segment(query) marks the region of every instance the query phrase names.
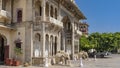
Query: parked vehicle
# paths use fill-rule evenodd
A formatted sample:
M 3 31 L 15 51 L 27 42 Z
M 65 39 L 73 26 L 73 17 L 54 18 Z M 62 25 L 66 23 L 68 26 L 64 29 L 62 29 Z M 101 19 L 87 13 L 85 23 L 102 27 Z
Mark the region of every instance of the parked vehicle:
M 111 55 L 111 53 L 107 51 L 103 51 L 105 52 L 98 52 L 88 53 L 89 57 L 93 57 L 92 58 L 96 55 L 96 57 L 100 58 L 104 58 L 106 56 Z
M 98 52 L 96 55 L 96 57 L 104 58 L 106 56 L 110 55 L 111 53 L 107 51 L 103 51 L 105 52 Z

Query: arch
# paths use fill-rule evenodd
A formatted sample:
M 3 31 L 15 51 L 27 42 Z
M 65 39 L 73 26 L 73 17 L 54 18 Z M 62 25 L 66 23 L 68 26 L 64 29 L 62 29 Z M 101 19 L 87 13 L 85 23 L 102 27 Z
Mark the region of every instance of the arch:
M 49 53 L 49 36 L 50 35 L 46 34 L 46 38 L 45 45 L 45 52 L 46 50 L 48 54 Z M 46 54 L 47 57 L 49 55 L 47 54 Z
M 39 16 L 37 15 L 41 16 L 42 14 L 42 1 L 40 0 L 36 0 L 38 1 L 34 1 L 35 7 L 35 16 Z
M 33 52 L 33 56 L 36 57 L 42 56 L 41 54 L 42 50 L 41 52 L 42 49 L 41 42 L 41 37 L 40 33 L 36 33 L 34 37 L 34 41 Z
M 41 35 L 38 33 L 36 33 L 35 36 L 35 40 L 40 41 L 41 41 Z
M 7 50 L 5 45 L 7 44 L 7 40 L 5 36 L 1 34 L 0 35 L 0 62 L 3 62 L 4 64 L 4 60 L 9 57 L 9 50 L 8 48 Z
M 0 34 L 0 35 L 4 40 L 4 44 L 7 45 L 7 38 L 2 34 Z
M 72 41 L 72 23 L 69 17 L 70 16 L 65 16 L 65 18 L 64 16 L 62 20 L 63 24 L 63 29 L 62 33 L 63 33 L 61 38 L 63 39 L 61 40 L 63 44 L 63 45 L 60 46 L 65 48 L 62 48 L 66 50 L 65 51 L 71 50 L 72 44 L 70 44 Z M 64 37 L 66 38 L 63 38 Z
M 68 16 L 64 16 L 62 20 L 63 24 L 63 27 L 66 29 L 64 30 L 68 29 L 72 30 L 72 24 L 70 18 Z

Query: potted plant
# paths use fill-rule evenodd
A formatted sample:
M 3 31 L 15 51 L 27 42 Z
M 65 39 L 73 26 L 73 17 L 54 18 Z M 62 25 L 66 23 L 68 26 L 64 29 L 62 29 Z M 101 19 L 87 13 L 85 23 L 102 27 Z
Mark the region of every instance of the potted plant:
M 15 66 L 19 66 L 20 65 L 20 61 L 18 60 L 18 56 L 22 55 L 22 49 L 17 47 L 14 48 L 14 49 L 16 56 L 14 60 L 13 61 L 13 65 Z

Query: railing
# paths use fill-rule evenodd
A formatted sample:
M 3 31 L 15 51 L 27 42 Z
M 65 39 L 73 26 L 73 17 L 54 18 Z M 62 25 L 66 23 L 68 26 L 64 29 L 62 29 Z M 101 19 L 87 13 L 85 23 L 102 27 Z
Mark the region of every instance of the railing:
M 43 19 L 42 18 L 41 16 L 36 16 L 34 20 L 36 23 L 41 23 L 39 22 Z
M 34 30 L 36 31 L 41 30 L 41 23 L 42 17 L 40 16 L 36 16 L 34 19 Z
M 60 27 L 63 27 L 63 23 L 60 21 L 54 18 L 50 17 L 46 17 L 46 20 L 44 21 L 52 23 Z M 41 16 L 36 16 L 34 20 L 36 24 L 37 23 L 41 23 L 39 22 L 43 21 Z
M 47 17 L 46 20 L 50 21 L 49 22 L 61 27 L 63 27 L 63 23 L 60 21 L 56 19 L 51 17 Z

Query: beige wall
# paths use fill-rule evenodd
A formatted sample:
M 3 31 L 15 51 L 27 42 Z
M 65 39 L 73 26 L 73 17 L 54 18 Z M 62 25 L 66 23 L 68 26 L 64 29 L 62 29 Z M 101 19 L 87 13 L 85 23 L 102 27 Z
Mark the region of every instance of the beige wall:
M 17 11 L 18 9 L 22 9 L 23 11 L 23 15 L 21 16 L 23 16 L 22 20 L 25 21 L 26 21 L 26 0 L 14 0 L 14 13 L 13 11 L 14 15 L 13 13 L 14 18 L 13 16 L 14 22 L 17 22 Z

